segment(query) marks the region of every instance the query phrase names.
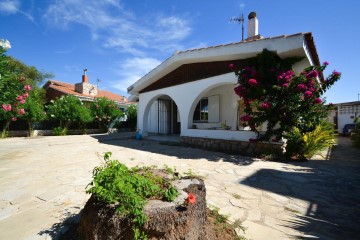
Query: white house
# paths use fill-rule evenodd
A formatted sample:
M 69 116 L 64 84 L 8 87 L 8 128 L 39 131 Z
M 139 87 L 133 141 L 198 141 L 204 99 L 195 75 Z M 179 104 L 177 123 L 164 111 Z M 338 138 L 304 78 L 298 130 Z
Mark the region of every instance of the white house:
M 276 52 L 282 58 L 299 56 L 305 58 L 293 66 L 294 71 L 298 73 L 310 65 L 320 65 L 315 45 L 311 33 L 301 33 L 265 38 L 257 34 L 258 24 L 255 13 L 250 13 L 249 20 L 248 38 L 240 42 L 184 51 L 178 51 L 128 88 L 128 93 L 131 94 L 129 101 L 138 101 L 138 128 L 142 130 L 144 136 L 151 133 L 162 134 L 179 134 L 184 139 L 194 139 L 198 138 L 207 139 L 216 139 L 242 141 L 247 141 L 256 135 L 238 125 L 239 112 L 238 104 L 239 100 L 233 91 L 238 81 L 235 75 L 228 67 L 230 63 L 240 63 L 245 59 L 254 57 L 265 49 Z
M 346 102 L 334 104 L 335 110 L 331 113 L 330 117 L 331 119 L 330 120 L 335 124 L 335 128 L 340 134 L 344 133 L 344 128 L 346 124 L 354 124 L 354 121 L 356 117 L 360 117 L 360 101 L 355 101 L 353 102 Z

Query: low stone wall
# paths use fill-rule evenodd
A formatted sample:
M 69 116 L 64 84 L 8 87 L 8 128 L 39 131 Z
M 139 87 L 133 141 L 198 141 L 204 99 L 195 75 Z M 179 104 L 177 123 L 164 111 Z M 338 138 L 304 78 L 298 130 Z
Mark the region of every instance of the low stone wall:
M 8 133 L 8 137 L 27 137 L 28 135 L 28 130 L 10 130 Z M 53 130 L 34 130 L 34 136 L 52 136 L 54 135 Z M 69 130 L 68 131 L 68 135 L 80 135 L 84 134 L 84 130 L 78 129 L 71 129 Z M 86 132 L 86 134 L 92 134 L 101 133 L 100 129 L 87 129 Z
M 247 156 L 251 156 L 253 157 L 260 156 L 263 154 L 274 154 L 277 156 L 282 156 L 282 148 L 283 144 L 279 143 L 271 143 L 259 142 L 253 143 L 246 141 L 228 140 L 218 139 L 202 138 L 181 136 L 181 142 L 188 144 L 192 146 L 214 151 L 218 151 L 235 154 L 239 154 Z

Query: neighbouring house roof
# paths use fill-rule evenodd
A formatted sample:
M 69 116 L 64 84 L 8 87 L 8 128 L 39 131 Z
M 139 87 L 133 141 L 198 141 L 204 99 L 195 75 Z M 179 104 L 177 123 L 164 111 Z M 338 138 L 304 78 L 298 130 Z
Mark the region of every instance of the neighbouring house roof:
M 128 103 L 128 101 L 126 97 L 107 91 L 103 90 L 98 90 L 96 96 L 91 96 L 86 94 L 82 94 L 75 91 L 75 84 L 72 84 L 55 80 L 49 80 L 44 84 L 43 88 L 47 91 L 50 89 L 54 90 L 60 94 L 58 95 L 63 95 L 65 94 L 72 95 L 83 98 L 84 99 L 92 99 L 96 98 L 105 97 L 116 102 L 121 103 Z
M 265 48 L 271 51 L 276 51 L 281 58 L 293 57 L 295 56 L 304 57 L 309 61 L 309 65 L 320 65 L 320 61 L 317 52 L 315 44 L 311 32 L 305 33 L 298 33 L 290 35 L 283 35 L 274 37 L 246 40 L 239 42 L 202 48 L 174 52 L 174 54 L 159 65 L 128 88 L 128 93 L 132 95 L 129 99 L 136 99 L 139 94 L 146 88 L 173 71 L 185 64 L 213 62 L 236 60 L 244 59 L 254 57 Z
M 332 105 L 339 106 L 353 106 L 360 105 L 360 101 L 354 101 L 352 102 L 348 102 L 336 103 Z

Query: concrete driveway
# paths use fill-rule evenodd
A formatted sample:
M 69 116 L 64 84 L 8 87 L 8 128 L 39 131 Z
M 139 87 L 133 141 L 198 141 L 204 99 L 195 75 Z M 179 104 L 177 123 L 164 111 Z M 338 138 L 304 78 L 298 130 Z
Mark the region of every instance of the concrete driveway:
M 109 151 L 113 153 L 113 159 L 117 159 L 129 166 L 142 165 L 151 165 L 175 167 L 179 172 L 192 172 L 205 177 L 208 204 L 219 207 L 221 213 L 230 215 L 230 220 L 239 219 L 247 229 L 245 235 L 246 239 L 357 239 L 360 234 L 360 150 L 353 149 L 348 138 L 339 138 L 339 143 L 328 156 L 328 160 L 316 160 L 300 163 L 290 163 L 268 162 L 257 159 L 190 148 L 160 144 L 156 141 L 146 140 L 136 141 L 127 134 L 114 134 L 110 135 L 22 138 L 0 139 L 0 239 L 57 239 L 79 220 L 79 213 L 90 196 L 85 194 L 85 187 L 91 181 L 92 169 L 102 162 L 102 154 Z

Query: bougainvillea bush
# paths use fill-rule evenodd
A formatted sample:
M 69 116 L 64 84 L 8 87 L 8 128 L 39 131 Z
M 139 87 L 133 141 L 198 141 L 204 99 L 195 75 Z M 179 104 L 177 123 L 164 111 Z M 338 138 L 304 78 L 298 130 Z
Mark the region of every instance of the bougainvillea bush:
M 249 141 L 267 141 L 278 142 L 296 128 L 302 136 L 309 132 L 314 131 L 328 115 L 333 105 L 326 105 L 324 99 L 320 97 L 340 78 L 341 74 L 335 70 L 324 80 L 323 73 L 329 63 L 325 62 L 320 66 L 310 66 L 297 75 L 294 72 L 290 67 L 302 58 L 295 58 L 281 59 L 276 54 L 265 49 L 256 57 L 248 60 L 247 66 L 236 66 L 231 63 L 229 67 L 233 70 L 238 78 L 238 85 L 234 90 L 237 95 L 244 100 L 244 115 L 240 117 L 243 127 L 249 126 L 252 131 L 257 132 L 257 138 Z M 263 124 L 266 124 L 266 131 L 260 132 L 259 130 Z

